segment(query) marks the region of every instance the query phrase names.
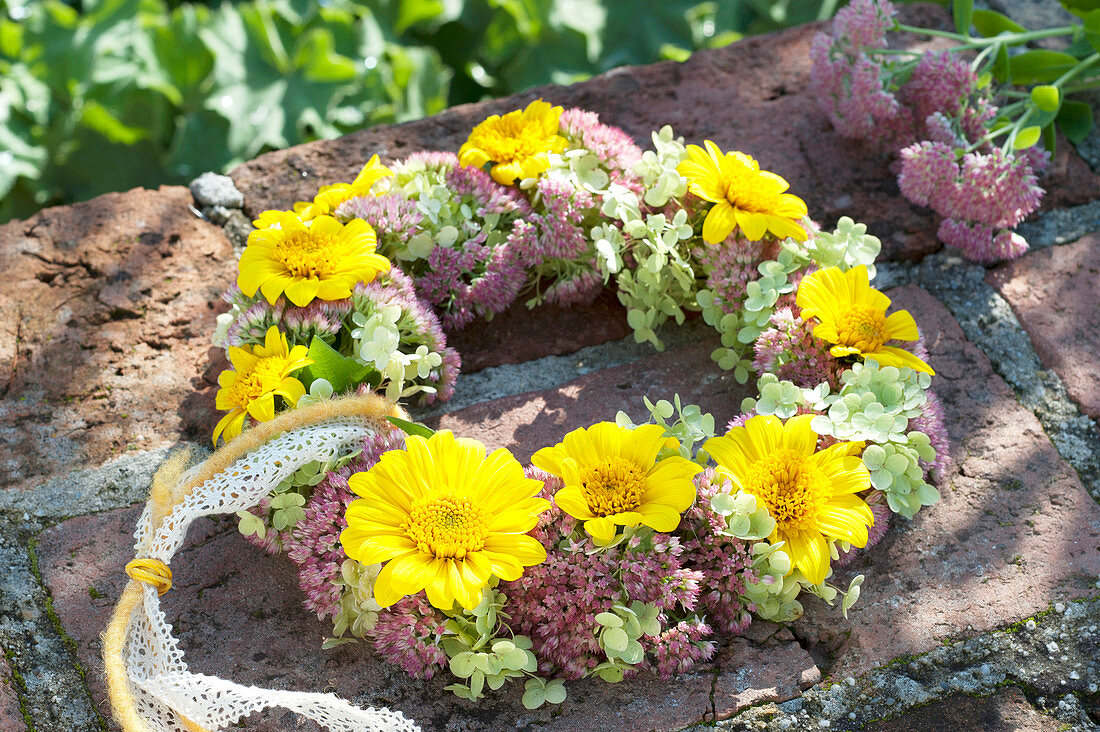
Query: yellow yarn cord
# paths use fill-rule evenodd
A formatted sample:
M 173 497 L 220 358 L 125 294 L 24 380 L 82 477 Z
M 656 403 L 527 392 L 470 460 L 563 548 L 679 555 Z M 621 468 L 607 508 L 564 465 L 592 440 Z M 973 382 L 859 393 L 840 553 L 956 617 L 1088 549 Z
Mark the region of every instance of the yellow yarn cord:
M 164 595 L 172 588 L 172 573 L 170 568 L 162 561 L 150 558 L 139 558 L 128 563 L 125 568 L 126 573 L 131 579 L 154 586 L 157 590 L 159 595 Z
M 280 414 L 275 419 L 248 430 L 217 450 L 185 484 L 181 479 L 191 453 L 184 449 L 171 457 L 157 470 L 148 500 L 152 507 L 152 530 L 146 533 L 146 541 L 151 541 L 156 529 L 169 513 L 195 489 L 242 457 L 278 435 L 307 425 L 344 417 L 358 417 L 379 431 L 387 427 L 386 416 L 409 419 L 403 409 L 377 395 L 371 394 L 318 402 Z M 131 692 L 129 678 L 122 656 L 132 612 L 142 598 L 141 583 L 152 584 L 162 596 L 171 586 L 171 571 L 163 562 L 146 558 L 132 560 L 125 569 L 131 580 L 125 587 L 102 639 L 107 686 L 115 718 L 123 732 L 150 732 L 137 711 Z M 204 728 L 180 715 L 180 720 L 188 732 L 209 732 Z

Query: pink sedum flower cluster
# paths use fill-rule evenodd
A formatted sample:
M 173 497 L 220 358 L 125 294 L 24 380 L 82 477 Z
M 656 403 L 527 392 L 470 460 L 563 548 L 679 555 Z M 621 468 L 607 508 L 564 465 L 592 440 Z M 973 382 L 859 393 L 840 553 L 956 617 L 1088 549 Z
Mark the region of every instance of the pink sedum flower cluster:
M 828 344 L 822 340 L 813 336 L 814 324 L 803 321 L 795 307 L 780 307 L 770 318 L 771 325 L 755 342 L 753 368 L 757 373 L 773 373 L 781 380 L 790 381 L 803 388 L 813 388 L 824 381 L 836 389 L 844 365 L 830 353 Z
M 541 673 L 567 679 L 580 679 L 606 659 L 596 637 L 596 614 L 610 611 L 614 605 L 638 601 L 656 606 L 662 631 L 657 637 L 643 636 L 641 640 L 662 679 L 713 656 L 712 627 L 697 616 L 715 609 L 726 619 L 721 626 L 726 632 L 739 632 L 749 623 L 740 601 L 740 572 L 750 563 L 744 542 L 716 536 L 714 515 L 700 504 L 688 511 L 677 534 L 689 536 L 686 543 L 678 536 L 656 533 L 646 539 L 636 536 L 618 546 L 595 553 L 589 541 L 569 538 L 577 522 L 554 506 L 543 516 L 535 533 L 547 550 L 547 561 L 528 569 L 519 580 L 501 585 L 510 599 L 508 609 L 512 631 L 530 636 Z M 550 497 L 561 487 L 561 480 L 533 467 L 527 470 L 528 476 L 544 481 L 543 497 Z M 706 587 L 708 600 L 701 599 Z M 639 666 L 625 673 L 635 673 Z
M 985 92 L 978 89 L 978 75 L 966 57 L 947 51 L 924 53 L 913 64 L 895 64 L 892 57 L 874 53 L 885 48 L 885 31 L 891 27 L 895 9 L 891 3 L 878 0 L 858 0 L 836 14 L 832 35 L 820 33 L 813 39 L 811 79 L 823 109 L 840 134 L 897 150 L 901 161 L 898 183 L 903 195 L 918 205 L 930 207 L 943 218 L 937 236 L 975 262 L 989 264 L 1021 256 L 1028 248 L 1027 242 L 1011 230 L 1037 208 L 1043 193 L 1036 178 L 1047 166 L 1046 152 L 1034 147 L 1022 152 L 1007 152 L 986 139 L 998 110 Z
M 957 161 L 953 150 L 944 142 L 924 142 L 911 144 L 900 152 L 902 166 L 898 181 L 902 193 L 913 202 L 930 207 L 944 218 L 939 229 L 940 239 L 964 252 L 970 259 L 982 263 L 992 263 L 1021 256 L 1027 249 L 1027 242 L 1010 230 L 1038 207 L 1043 191 L 1038 185 L 1034 170 L 1027 158 L 1011 156 L 996 148 L 987 153 L 970 152 Z

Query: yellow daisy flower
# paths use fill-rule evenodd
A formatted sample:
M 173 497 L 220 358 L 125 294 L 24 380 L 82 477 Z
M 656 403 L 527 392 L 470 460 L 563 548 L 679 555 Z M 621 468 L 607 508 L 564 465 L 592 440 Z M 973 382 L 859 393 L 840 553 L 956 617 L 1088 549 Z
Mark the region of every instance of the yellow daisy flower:
M 523 111 L 516 110 L 503 115 L 493 115 L 474 127 L 468 139 L 459 150 L 459 163 L 464 166 L 480 167 L 492 162 L 491 175 L 501 185 L 512 185 L 517 179 L 534 178 L 549 168 L 549 153 L 562 152 L 568 144 L 566 139 L 558 134 L 562 106 L 554 107 L 540 99 L 530 103 Z
M 820 321 L 813 331 L 814 336 L 833 344 L 829 353 L 838 358 L 849 356 L 871 357 L 882 366 L 906 367 L 934 375 L 933 368 L 909 351 L 884 344 L 889 340 L 916 341 L 920 337 L 914 318 L 907 310 L 885 315 L 892 302 L 886 295 L 870 286 L 866 267 L 861 265 L 843 272 L 836 266 L 813 272 L 802 280 L 795 298 L 805 320 L 815 317 Z
M 280 295 L 284 295 L 296 306 L 305 306 L 314 299 L 335 300 L 349 297 L 356 283 L 373 281 L 379 272 L 389 271 L 390 263 L 386 258 L 375 253 L 376 237 L 372 226 L 358 218 L 345 225 L 330 216 L 319 216 L 307 224 L 292 212 L 284 212 L 277 220 L 277 228 L 258 229 L 250 234 L 246 248 L 240 259 L 237 284 L 244 293 L 250 297 L 260 290 L 269 303 L 274 304 Z
M 385 177 L 392 176 L 392 171 L 380 163 L 378 154 L 371 157 L 352 183 L 340 183 L 321 187 L 313 202 L 303 213 L 303 218 L 308 220 L 318 216 L 332 213 L 344 202 L 352 198 L 367 195 L 375 182 Z
M 382 178 L 394 175 L 392 171 L 381 164 L 377 153 L 368 161 L 352 183 L 340 183 L 322 186 L 312 202 L 295 202 L 291 211 L 302 221 L 308 222 L 319 216 L 331 214 L 344 202 L 352 198 L 367 195 L 374 184 Z M 281 210 L 270 210 L 262 212 L 252 223 L 257 229 L 264 229 L 279 225 L 286 212 Z
M 703 447 L 718 463 L 718 472 L 727 475 L 738 488 L 753 495 L 766 507 L 776 526 L 769 538 L 769 542 L 785 541 L 784 551 L 790 556 L 793 565 L 813 584 L 822 583 L 828 574 L 830 559 L 829 540 L 842 540 L 863 548 L 868 540 L 868 527 L 875 523 L 871 510 L 857 493 L 870 487 L 869 473 L 858 456 L 864 446 L 860 442 L 841 442 L 815 453 L 818 436 L 809 426 L 813 415 L 800 415 L 783 422 L 773 416 L 755 416 L 723 437 L 710 438 Z
M 537 451 L 532 458 L 532 464 L 563 479 L 565 486 L 554 495 L 554 502 L 567 514 L 583 521 L 585 529 L 598 543 L 605 544 L 613 539 L 618 525 L 631 526 L 646 525 L 660 532 L 670 532 L 678 526 L 681 513 L 691 506 L 696 496 L 696 488 L 692 479 L 703 468 L 677 455 L 657 461 L 658 452 L 669 442 L 664 435 L 664 428 L 657 425 L 644 425 L 631 430 L 608 421 L 568 433 L 560 444 Z
M 352 475 L 347 483 L 360 498 L 352 502 L 346 511 L 347 527 L 339 537 L 347 555 L 365 565 L 386 562 L 374 584 L 374 598 L 381 607 L 391 606 L 402 597 L 425 590 L 431 605 L 449 612 L 456 601 L 465 609 L 475 608 L 492 576 L 508 581 L 517 580 L 525 567 L 541 563 L 547 557 L 543 545 L 526 533 L 536 527 L 540 513 L 549 508 L 549 501 L 536 497 L 543 483 L 526 477 L 522 465 L 505 449 L 498 449 L 486 456 L 486 447 L 476 440 L 460 438 L 445 430 L 428 437 L 408 436 L 405 449 L 386 452 L 370 470 Z
M 229 411 L 217 424 L 213 433 L 213 443 L 217 443 L 219 435 L 228 441 L 240 434 L 245 418 L 249 415 L 261 422 L 272 420 L 275 415 L 275 395 L 282 396 L 292 407 L 305 392 L 304 385 L 290 374 L 312 363 L 307 356 L 308 348 L 302 344 L 290 349 L 285 336 L 273 325 L 266 333 L 265 344 L 252 347 L 230 347 L 227 354 L 234 369 L 221 372 L 218 380 L 220 388 L 216 396 L 216 409 Z
M 740 152 L 723 153 L 713 142 L 706 140 L 705 149 L 695 145 L 687 145 L 688 159 L 680 163 L 676 170 L 689 181 L 689 191 L 702 199 L 715 203 L 706 216 L 703 228 L 703 239 L 709 243 L 718 243 L 726 239 L 738 226 L 749 240 L 758 241 L 770 232 L 779 239 L 790 237 L 798 241 L 807 240 L 807 234 L 798 222 L 807 214 L 807 206 L 799 197 L 785 192 L 790 187 L 784 178 L 767 171 L 762 171 L 754 158 Z
M 268 210 L 263 212 L 252 222 L 254 227 L 258 229 L 265 229 L 279 226 L 281 221 L 288 213 L 292 213 L 304 222 L 312 219 L 303 215 L 312 205 L 312 203 L 300 201 L 294 203 L 291 212 L 280 210 Z

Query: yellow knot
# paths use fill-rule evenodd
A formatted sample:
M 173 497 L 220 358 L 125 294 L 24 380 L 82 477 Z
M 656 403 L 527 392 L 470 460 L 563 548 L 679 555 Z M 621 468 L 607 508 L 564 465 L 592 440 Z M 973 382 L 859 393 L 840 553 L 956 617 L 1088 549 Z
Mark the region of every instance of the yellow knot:
M 162 561 L 150 558 L 137 558 L 126 565 L 125 571 L 130 578 L 136 581 L 152 585 L 157 589 L 159 595 L 164 595 L 172 588 L 172 573 L 169 567 Z

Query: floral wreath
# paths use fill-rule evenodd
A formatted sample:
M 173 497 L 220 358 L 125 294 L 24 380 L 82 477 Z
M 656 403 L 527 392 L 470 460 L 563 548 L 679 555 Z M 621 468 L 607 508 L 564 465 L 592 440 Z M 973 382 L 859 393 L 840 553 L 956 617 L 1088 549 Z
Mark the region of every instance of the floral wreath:
M 786 181 L 744 153 L 686 144 L 667 126 L 654 133 L 649 151 L 592 113 L 539 101 L 476 125 L 457 154 L 425 151 L 384 167 L 374 155 L 352 183 L 323 186 L 312 201 L 259 215 L 239 262 L 239 274 L 214 337 L 233 365 L 220 375 L 216 406 L 225 413 L 212 434 L 225 452 L 286 412 L 326 409 L 336 395 L 374 392 L 418 406 L 449 398 L 461 364 L 445 334 L 503 311 L 514 302 L 584 304 L 613 284 L 636 340 L 661 348 L 660 326 L 698 312 L 722 337 L 711 357 L 741 383 L 755 378 L 758 392 L 724 428 L 693 404 L 645 399 L 651 421 L 637 426 L 625 415 L 569 432 L 558 444 L 542 446 L 525 467 L 509 451 L 424 426 L 395 411 L 337 454 L 296 465 L 252 505 L 237 510 L 240 532 L 269 553 L 285 553 L 296 566 L 306 608 L 334 625 L 323 647 L 362 641 L 415 678 L 449 674 L 453 693 L 472 701 L 520 679 L 528 709 L 565 700 L 565 681 L 595 676 L 611 684 L 649 669 L 666 679 L 714 656 L 718 638 L 742 632 L 756 618 L 788 623 L 802 615 L 801 594 L 809 592 L 846 611 L 859 598 L 862 574 L 840 589 L 828 583 L 833 569 L 882 539 L 895 513 L 907 519 L 935 501 L 948 454 L 942 410 L 930 387 L 933 373 L 914 318 L 870 285 L 881 242 L 846 216 L 831 233 L 817 226 Z

